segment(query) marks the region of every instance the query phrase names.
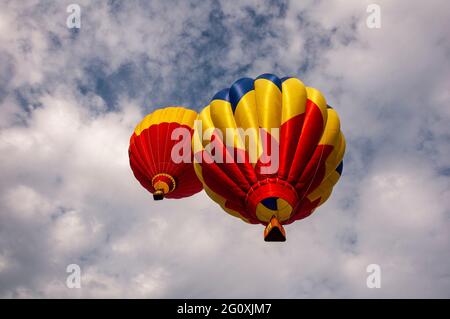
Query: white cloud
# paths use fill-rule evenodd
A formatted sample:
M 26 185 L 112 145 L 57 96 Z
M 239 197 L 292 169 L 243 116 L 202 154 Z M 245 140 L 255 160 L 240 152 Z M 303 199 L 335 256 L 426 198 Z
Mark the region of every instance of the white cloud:
M 381 1 L 382 29 L 372 30 L 365 27 L 366 5 L 361 1 L 291 2 L 282 7 L 259 1 L 243 2 L 239 5 L 205 3 L 194 5 L 184 1 L 172 7 L 161 1 L 142 7 L 128 1 L 112 7 L 105 3 L 82 2 L 82 29 L 76 34 L 65 28 L 65 5 L 54 2 L 45 5 L 10 1 L 0 14 L 0 208 L 0 297 L 270 297 L 448 297 L 450 292 L 449 257 L 449 128 L 449 50 L 447 2 L 438 1 L 428 4 Z M 254 76 L 266 72 L 300 76 L 306 83 L 320 88 L 339 112 L 348 143 L 344 174 L 331 199 L 310 218 L 286 227 L 288 241 L 281 245 L 269 245 L 262 240 L 263 226 L 247 225 L 225 214 L 203 192 L 183 201 L 153 202 L 150 195 L 135 181 L 128 164 L 127 148 L 131 131 L 145 112 L 164 103 L 183 103 L 199 109 L 216 90 L 229 85 L 239 76 Z M 366 265 L 377 262 L 382 269 L 382 289 L 366 288 Z M 70 289 L 65 286 L 67 264 L 80 264 L 82 275 L 82 289 Z

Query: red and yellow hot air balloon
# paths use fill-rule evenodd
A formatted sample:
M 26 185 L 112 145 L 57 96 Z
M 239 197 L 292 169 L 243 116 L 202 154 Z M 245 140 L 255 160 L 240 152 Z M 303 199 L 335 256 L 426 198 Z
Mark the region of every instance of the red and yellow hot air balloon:
M 153 196 L 156 201 L 165 198 L 181 198 L 190 196 L 202 190 L 202 184 L 197 178 L 192 165 L 191 141 L 194 123 L 197 117 L 197 112 L 181 107 L 169 107 L 159 109 L 148 115 L 137 125 L 130 139 L 129 152 L 130 166 L 136 178 Z
M 337 112 L 329 106 L 321 93 L 316 89 L 304 85 L 299 79 L 290 77 L 281 79 L 271 74 L 263 74 L 255 79 L 243 78 L 235 82 L 231 87 L 217 93 L 199 115 L 201 126 L 195 128 L 193 140 L 194 162 L 195 170 L 208 195 L 228 213 L 249 223 L 265 225 L 265 241 L 285 241 L 285 231 L 283 225 L 305 218 L 328 199 L 342 172 L 345 140 L 340 128 L 340 122 Z

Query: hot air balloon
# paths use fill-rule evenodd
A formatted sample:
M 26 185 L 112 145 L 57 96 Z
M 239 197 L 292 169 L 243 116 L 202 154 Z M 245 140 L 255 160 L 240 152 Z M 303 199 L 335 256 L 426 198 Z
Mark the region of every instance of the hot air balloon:
M 135 177 L 145 189 L 152 193 L 155 200 L 160 200 L 164 198 L 181 198 L 190 196 L 202 190 L 202 184 L 197 178 L 192 165 L 191 141 L 194 122 L 197 117 L 197 112 L 181 107 L 169 107 L 159 109 L 148 115 L 137 125 L 130 139 L 129 152 L 130 165 Z
M 283 226 L 307 217 L 328 199 L 342 172 L 345 147 L 345 138 L 341 131 L 339 118 L 337 112 L 329 106 L 321 93 L 316 89 L 304 85 L 299 79 L 291 77 L 279 78 L 271 74 L 263 74 L 255 79 L 243 78 L 235 82 L 232 86 L 217 93 L 199 115 L 201 126 L 195 128 L 193 139 L 194 168 L 208 196 L 220 205 L 228 213 L 248 223 L 265 225 L 264 237 L 266 241 L 286 241 L 286 236 Z

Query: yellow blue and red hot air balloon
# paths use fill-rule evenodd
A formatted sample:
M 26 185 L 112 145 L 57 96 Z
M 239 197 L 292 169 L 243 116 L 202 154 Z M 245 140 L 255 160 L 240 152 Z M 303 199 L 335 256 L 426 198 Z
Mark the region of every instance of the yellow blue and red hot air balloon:
M 190 196 L 202 190 L 202 185 L 197 178 L 192 165 L 191 139 L 193 131 L 194 122 L 197 117 L 197 112 L 181 107 L 169 107 L 159 109 L 148 115 L 137 125 L 130 139 L 129 154 L 130 166 L 136 178 L 153 196 L 156 201 L 165 198 L 181 198 Z M 180 132 L 186 132 L 188 137 L 173 132 L 179 128 L 185 129 Z M 180 154 L 172 152 L 175 148 L 181 152 L 186 149 L 188 154 Z M 174 156 L 188 157 L 186 162 Z
M 263 74 L 255 79 L 243 78 L 235 82 L 231 87 L 217 93 L 199 115 L 201 127 L 195 128 L 193 140 L 194 162 L 195 171 L 208 195 L 228 213 L 249 223 L 255 224 L 260 223 L 266 226 L 264 235 L 266 241 L 285 241 L 284 225 L 305 218 L 328 199 L 342 172 L 345 147 L 345 138 L 341 131 L 339 118 L 337 112 L 327 105 L 325 98 L 318 90 L 304 85 L 299 79 L 290 77 L 281 79 L 271 74 Z M 246 135 L 238 132 L 239 128 L 257 133 Z M 229 135 L 224 133 L 227 128 L 239 133 Z M 223 157 L 223 161 L 217 161 L 218 155 Z

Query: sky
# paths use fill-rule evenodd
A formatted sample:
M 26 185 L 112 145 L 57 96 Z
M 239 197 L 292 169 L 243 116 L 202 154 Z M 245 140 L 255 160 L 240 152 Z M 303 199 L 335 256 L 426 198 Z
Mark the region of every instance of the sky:
M 450 3 L 446 1 L 375 1 L 353 0 L 317 1 L 76 1 L 1 1 L 0 23 L 0 298 L 423 298 L 450 298 L 450 84 Z M 201 110 L 215 93 L 242 77 L 255 77 L 263 73 L 299 77 L 306 85 L 319 88 L 339 115 L 347 143 L 344 172 L 330 199 L 309 218 L 286 226 L 287 243 L 264 243 L 262 225 L 249 225 L 225 213 L 203 192 L 186 199 L 157 202 L 136 182 L 128 163 L 128 143 L 135 125 L 153 109 L 176 104 Z M 67 6 L 74 2 L 81 7 L 81 28 L 67 28 Z M 70 288 L 66 285 L 69 264 L 78 264 L 81 271 L 81 288 Z M 379 264 L 381 288 L 367 288 L 367 265 Z M 373 3 L 380 5 L 381 28 L 369 28 L 367 6 Z

